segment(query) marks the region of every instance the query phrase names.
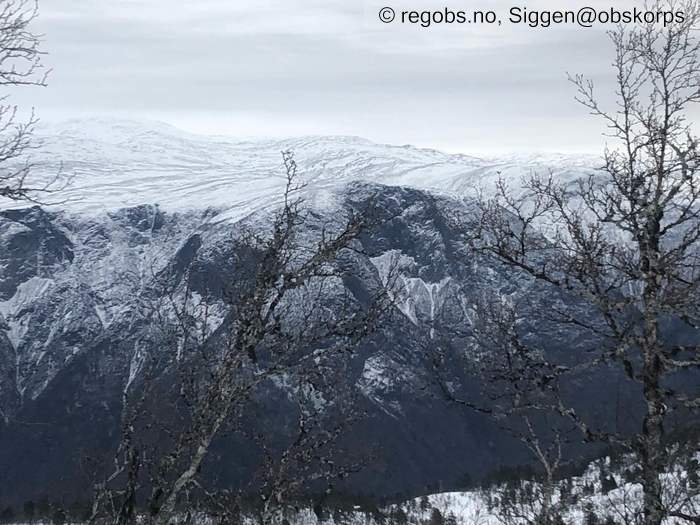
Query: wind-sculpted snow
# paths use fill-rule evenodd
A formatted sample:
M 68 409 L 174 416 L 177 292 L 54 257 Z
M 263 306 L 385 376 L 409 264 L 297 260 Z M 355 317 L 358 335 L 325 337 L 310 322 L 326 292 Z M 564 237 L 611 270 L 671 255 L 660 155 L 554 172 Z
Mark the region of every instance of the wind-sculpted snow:
M 62 202 L 57 208 L 86 213 L 91 213 L 144 204 L 158 204 L 167 211 L 219 207 L 228 210 L 228 217 L 238 218 L 277 201 L 284 183 L 284 175 L 280 152 L 289 149 L 296 154 L 301 176 L 309 192 L 318 193 L 356 180 L 424 189 L 456 195 L 470 195 L 479 187 L 491 188 L 499 174 L 517 184 L 519 178 L 535 173 L 552 173 L 563 178 L 573 178 L 597 163 L 596 158 L 553 155 L 513 156 L 502 158 L 479 158 L 411 147 L 377 144 L 355 137 L 311 137 L 283 140 L 245 140 L 189 134 L 161 123 L 105 119 L 71 120 L 45 126 L 37 133 L 38 150 L 34 153 L 35 175 L 49 178 L 60 171 L 73 177 L 72 183 L 64 190 L 50 197 L 53 202 Z

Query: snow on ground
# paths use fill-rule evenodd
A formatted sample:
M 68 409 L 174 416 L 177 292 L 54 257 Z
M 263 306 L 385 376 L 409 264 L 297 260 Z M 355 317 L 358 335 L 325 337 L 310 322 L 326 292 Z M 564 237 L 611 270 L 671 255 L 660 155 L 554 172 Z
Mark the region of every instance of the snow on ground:
M 500 485 L 491 488 L 460 492 L 439 493 L 413 499 L 373 511 L 332 512 L 320 519 L 311 510 L 305 509 L 287 512 L 284 516 L 291 525 L 429 525 L 436 522 L 431 520 L 437 510 L 446 525 L 453 523 L 460 525 L 512 525 L 529 523 L 523 519 L 505 519 L 494 504 L 503 493 L 504 486 Z M 641 487 L 637 484 L 626 482 L 621 475 L 623 470 L 636 467 L 631 458 L 625 457 L 623 467 L 611 468 L 610 458 L 605 458 L 592 462 L 582 475 L 571 478 L 566 482 L 569 493 L 576 496 L 574 504 L 565 504 L 563 514 L 564 522 L 570 525 L 584 525 L 591 522 L 604 523 L 608 517 L 615 523 L 636 523 L 636 514 L 641 510 Z M 665 500 L 672 508 L 678 481 L 687 479 L 688 473 L 682 469 L 677 470 L 664 476 L 664 494 Z M 614 476 L 617 487 L 605 492 L 602 485 L 601 472 Z M 697 515 L 700 509 L 700 499 L 696 496 L 682 510 L 689 514 Z M 667 519 L 663 525 L 682 525 L 682 520 Z M 522 507 L 523 515 L 531 515 L 532 510 L 538 507 Z M 562 482 L 555 492 L 555 502 L 559 497 L 559 488 L 564 487 Z M 247 525 L 257 525 L 251 520 Z M 597 521 L 593 521 L 592 514 L 596 516 Z
M 504 517 L 492 503 L 497 498 L 502 487 L 496 487 L 489 490 L 477 490 L 465 492 L 447 492 L 414 499 L 383 509 L 382 513 L 388 517 L 395 516 L 398 509 L 403 512 L 409 525 L 430 524 L 436 508 L 446 524 L 453 523 L 460 525 L 495 525 L 529 523 L 523 519 L 508 519 L 504 521 Z M 564 522 L 571 525 L 582 525 L 592 522 L 591 514 L 595 514 L 600 523 L 604 523 L 609 518 L 615 523 L 633 523 L 638 517 L 641 510 L 641 485 L 624 482 L 619 474 L 614 475 L 619 487 L 603 494 L 599 476 L 601 462 L 609 462 L 608 458 L 592 463 L 583 475 L 571 479 L 572 493 L 578 495 L 577 503 L 564 509 Z M 379 525 L 383 523 L 394 523 L 390 519 L 382 521 L 370 513 L 358 512 L 335 521 L 332 517 L 318 521 L 315 516 L 307 511 L 291 516 L 290 525 Z M 670 501 L 674 486 L 678 479 L 685 478 L 688 473 L 678 470 L 674 475 L 669 474 L 664 477 L 666 502 Z M 698 515 L 700 499 L 696 496 L 691 503 L 681 509 L 691 515 Z M 666 519 L 663 525 L 680 525 L 687 522 L 679 519 Z M 452 516 L 454 521 L 448 520 Z

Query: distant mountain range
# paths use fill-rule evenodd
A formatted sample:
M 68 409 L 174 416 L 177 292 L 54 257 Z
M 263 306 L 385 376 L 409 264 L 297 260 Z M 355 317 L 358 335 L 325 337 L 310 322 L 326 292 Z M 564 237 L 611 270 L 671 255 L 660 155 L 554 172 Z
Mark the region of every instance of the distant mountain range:
M 231 217 L 238 218 L 272 202 L 279 196 L 283 179 L 280 151 L 291 150 L 296 155 L 302 177 L 312 192 L 321 194 L 353 181 L 361 181 L 427 190 L 455 196 L 469 195 L 478 187 L 489 188 L 500 174 L 515 183 L 522 177 L 534 173 L 554 173 L 557 177 L 573 178 L 601 162 L 598 158 L 549 154 L 537 155 L 514 155 L 497 158 L 479 158 L 405 146 L 376 144 L 361 138 L 340 136 L 248 141 L 214 136 L 193 135 L 159 122 L 122 120 L 93 118 L 72 120 L 40 127 L 36 136 L 39 149 L 34 156 L 38 174 L 51 177 L 60 169 L 74 177 L 73 184 L 59 197 L 70 201 L 61 205 L 61 209 L 93 213 L 144 204 L 158 204 L 168 212 L 216 207 L 227 210 Z

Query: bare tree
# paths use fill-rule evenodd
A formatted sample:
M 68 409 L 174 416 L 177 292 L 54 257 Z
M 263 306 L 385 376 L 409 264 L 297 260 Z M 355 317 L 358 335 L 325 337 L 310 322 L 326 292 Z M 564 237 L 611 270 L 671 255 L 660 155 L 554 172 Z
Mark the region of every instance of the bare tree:
M 334 362 L 331 369 L 325 367 L 320 371 L 299 375 L 296 379 L 302 381 L 295 395 L 299 412 L 294 427 L 294 431 L 284 447 L 275 449 L 269 442 L 269 436 L 262 434 L 257 437 L 259 448 L 264 451 L 265 460 L 257 474 L 258 486 L 255 490 L 263 502 L 257 514 L 258 524 L 263 525 L 282 524 L 285 512 L 292 502 L 305 499 L 304 490 L 314 485 L 321 485 L 325 491 L 330 492 L 334 483 L 363 468 L 370 457 L 353 455 L 343 447 L 342 439 L 364 415 L 358 408 L 356 394 L 343 385 L 342 375 L 348 372 L 347 368 L 338 366 Z M 335 406 L 331 409 L 324 405 L 329 402 Z M 319 407 L 320 396 L 326 398 Z
M 29 86 L 46 86 L 48 71 L 42 62 L 41 36 L 32 31 L 31 27 L 38 15 L 38 0 L 4 0 L 0 6 L 0 85 L 7 88 Z M 35 185 L 29 182 L 29 178 L 34 167 L 30 157 L 31 152 L 34 148 L 32 136 L 38 120 L 33 109 L 25 120 L 19 116 L 19 108 L 9 102 L 9 95 L 0 96 L 0 197 L 11 200 L 36 202 L 39 195 L 53 189 L 59 178 L 57 175 Z
M 376 221 L 371 209 L 352 210 L 340 226 L 322 226 L 309 233 L 310 217 L 299 194 L 303 187 L 298 181 L 296 164 L 290 152 L 283 152 L 287 182 L 280 211 L 273 216 L 270 230 L 259 234 L 255 225 L 238 236 L 231 263 L 236 278 L 219 289 L 195 290 L 195 276 L 188 272 L 178 278 L 172 267 L 161 273 L 155 285 L 159 304 L 146 306 L 154 339 L 145 344 L 152 352 L 144 361 L 143 381 L 125 399 L 123 431 L 113 471 L 97 484 L 93 521 L 134 522 L 138 495 L 148 488 L 147 506 L 151 523 L 167 523 L 174 519 L 179 506 L 195 495 L 221 510 L 218 517 L 227 522 L 240 493 L 210 491 L 202 483 L 201 472 L 216 438 L 226 432 L 248 432 L 236 425 L 260 388 L 275 382 L 285 385 L 297 407 L 296 430 L 283 448 L 271 447 L 264 436 L 250 436 L 264 453 L 257 490 L 264 496 L 263 519 L 276 516 L 276 508 L 307 482 L 345 476 L 358 465 L 331 462 L 330 454 L 355 414 L 347 412 L 348 400 L 339 382 L 329 380 L 340 357 L 351 352 L 364 336 L 373 330 L 389 304 L 382 288 L 363 305 L 353 298 L 342 283 L 348 271 L 347 257 L 359 250 L 359 239 Z M 318 405 L 331 404 L 346 417 L 340 426 L 324 415 Z M 188 512 L 194 505 L 184 505 Z
M 442 394 L 448 401 L 486 415 L 504 431 L 523 444 L 540 469 L 539 473 L 533 471 L 533 480 L 523 481 L 517 486 L 510 485 L 496 489 L 499 493 L 494 507 L 505 524 L 528 523 L 535 525 L 553 525 L 559 523 L 564 509 L 561 499 L 556 498 L 557 481 L 564 461 L 563 448 L 576 428 L 559 413 L 560 397 L 557 366 L 547 361 L 544 353 L 525 344 L 517 332 L 522 320 L 519 310 L 528 311 L 523 305 L 512 304 L 506 299 L 482 298 L 462 323 L 469 327 L 460 330 L 453 327 L 433 326 L 433 338 L 427 344 L 426 353 L 431 359 L 432 376 Z M 478 377 L 479 392 L 464 391 L 463 383 L 472 383 Z M 467 341 L 469 352 L 464 352 L 463 341 Z M 435 334 L 448 334 L 439 337 Z
M 670 26 L 619 27 L 609 34 L 616 51 L 615 60 L 617 107 L 607 111 L 598 100 L 592 83 L 579 75 L 571 78 L 578 91 L 578 101 L 606 123 L 609 137 L 617 144 L 605 150 L 604 166 L 588 177 L 570 185 L 557 182 L 553 177 L 528 179 L 522 195 L 515 195 L 502 180 L 493 198 L 483 200 L 479 248 L 509 267 L 586 304 L 595 315 L 584 317 L 574 308 L 553 312 L 562 324 L 583 331 L 595 339 L 594 348 L 598 362 L 616 363 L 641 389 L 645 410 L 640 427 L 631 440 L 595 430 L 595 425 L 583 420 L 567 406 L 559 411 L 574 420 L 588 439 L 618 439 L 630 446 L 640 459 L 644 525 L 659 525 L 667 513 L 663 504 L 661 476 L 666 466 L 665 427 L 671 416 L 700 407 L 695 388 L 679 388 L 673 379 L 700 366 L 698 335 L 700 322 L 700 155 L 686 112 L 700 99 L 700 66 L 696 33 L 700 16 L 698 3 L 691 1 L 654 1 L 647 9 L 684 11 L 685 20 Z

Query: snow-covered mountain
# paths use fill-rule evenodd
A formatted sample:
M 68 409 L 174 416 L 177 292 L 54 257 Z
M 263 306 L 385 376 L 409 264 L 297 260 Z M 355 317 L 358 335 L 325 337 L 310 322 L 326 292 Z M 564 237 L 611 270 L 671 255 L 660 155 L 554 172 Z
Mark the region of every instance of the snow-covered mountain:
M 280 151 L 290 150 L 295 153 L 302 177 L 312 192 L 320 194 L 356 180 L 388 185 L 403 186 L 455 195 L 471 194 L 477 187 L 489 188 L 500 174 L 516 183 L 524 174 L 553 172 L 557 176 L 572 178 L 600 162 L 594 157 L 555 155 L 513 155 L 500 158 L 479 158 L 405 146 L 377 144 L 357 137 L 308 137 L 283 140 L 265 140 L 249 141 L 221 137 L 190 134 L 159 122 L 137 121 L 93 118 L 74 120 L 43 126 L 37 132 L 38 151 L 34 157 L 38 175 L 51 177 L 61 170 L 74 178 L 70 186 L 53 200 L 62 201 L 60 208 L 82 212 L 97 212 L 144 204 L 158 204 L 167 211 L 219 207 L 229 210 L 229 216 L 236 218 L 274 202 L 279 196 L 284 180 Z
M 0 485 L 0 502 L 39 498 L 47 486 L 58 487 L 67 498 L 84 493 L 91 481 L 80 474 L 85 454 L 104 454 L 117 436 L 124 392 L 139 374 L 138 361 L 147 338 L 148 322 L 142 313 L 142 302 L 162 300 L 153 279 L 166 264 L 187 270 L 204 281 L 232 279 L 226 263 L 237 248 L 232 236 L 244 216 L 265 223 L 284 183 L 281 150 L 294 150 L 316 220 L 332 225 L 349 207 L 372 200 L 386 216 L 376 231 L 362 239 L 362 250 L 350 268 L 360 276 L 347 290 L 359 297 L 382 285 L 390 264 L 399 267 L 402 286 L 396 293 L 396 315 L 356 351 L 347 381 L 357 387 L 368 416 L 351 440 L 355 447 L 378 446 L 376 464 L 347 481 L 350 488 L 369 494 L 417 493 L 431 486 L 454 486 L 465 477 L 478 478 L 500 467 L 520 463 L 528 456 L 484 416 L 449 405 L 430 384 L 421 342 L 436 335 L 425 326 L 464 318 L 462 311 L 484 294 L 513 294 L 517 289 L 499 267 L 464 252 L 464 230 L 469 228 L 470 206 L 467 197 L 480 185 L 487 188 L 499 174 L 515 179 L 532 171 L 548 170 L 571 179 L 590 167 L 594 159 L 548 157 L 481 159 L 414 148 L 380 145 L 356 138 L 338 137 L 249 142 L 187 134 L 162 124 L 92 119 L 42 128 L 36 158 L 38 175 L 51 176 L 61 169 L 74 176 L 71 186 L 50 197 L 62 204 L 0 211 L 0 469 L 6 481 Z M 620 381 L 605 371 L 597 371 L 599 382 L 581 394 L 587 408 L 604 420 L 612 417 L 605 393 Z M 247 472 L 234 460 L 244 452 L 239 444 L 222 439 L 219 461 L 225 475 L 237 480 Z M 555 350 L 566 344 L 555 337 L 551 343 Z M 536 289 L 522 289 L 518 293 L 539 293 Z M 477 377 L 467 388 L 478 389 Z

